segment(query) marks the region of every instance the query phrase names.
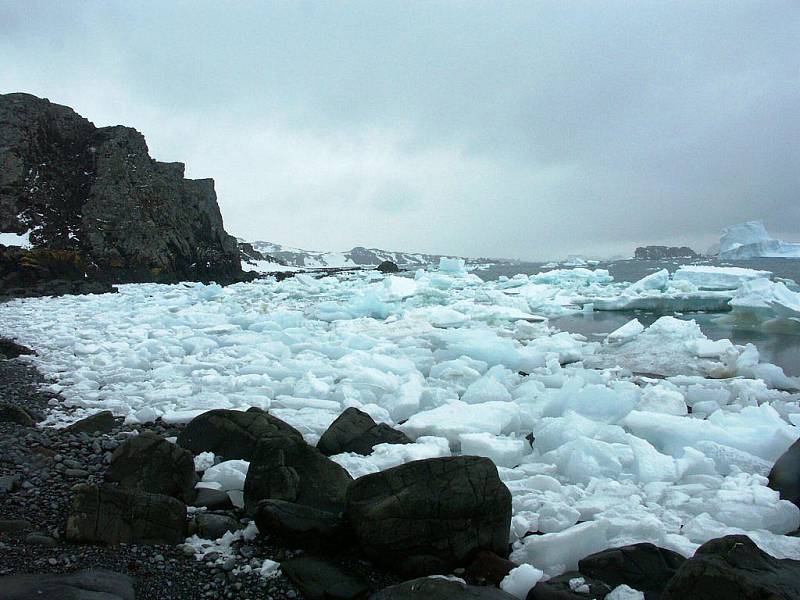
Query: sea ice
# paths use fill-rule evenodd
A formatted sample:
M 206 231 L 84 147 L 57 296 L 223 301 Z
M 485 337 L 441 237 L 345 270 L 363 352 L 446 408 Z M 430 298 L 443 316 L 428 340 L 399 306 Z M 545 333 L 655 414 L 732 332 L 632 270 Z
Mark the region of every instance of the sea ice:
M 643 330 L 635 322 L 604 343 L 563 332 L 533 315 L 564 315 L 589 304 L 651 302 L 667 310 L 679 303 L 725 301 L 736 296 L 731 316 L 748 307 L 788 324 L 795 292 L 780 282 L 749 278 L 736 289 L 706 292 L 691 282 L 655 273 L 632 285 L 614 282 L 605 270 L 567 269 L 484 282 L 461 267 L 416 272 L 413 279 L 370 272 L 350 272 L 318 278 L 304 272 L 279 282 L 270 278 L 225 287 L 190 283 L 176 285 L 122 284 L 117 294 L 17 300 L 0 305 L 0 326 L 6 334 L 37 350 L 37 355 L 20 359 L 37 365 L 64 402 L 53 403 L 45 424 L 59 426 L 105 408 L 133 423 L 160 419 L 179 424 L 213 408 L 262 408 L 296 428 L 313 445 L 341 412 L 351 405 L 410 435 L 413 444 L 377 444 L 369 455 L 341 454 L 332 458 L 356 477 L 419 459 L 461 453 L 490 457 L 512 496 L 513 558 L 553 576 L 576 566 L 578 559 L 603 548 L 646 541 L 689 555 L 703 542 L 726 532 L 747 532 L 763 549 L 800 559 L 800 540 L 782 534 L 798 526 L 798 510 L 768 489 L 766 476 L 775 460 L 800 436 L 799 382 L 776 366 L 761 362 L 757 348 L 708 339 L 694 322 L 664 316 Z M 205 470 L 199 486 L 224 489 L 240 504 L 247 462 L 222 461 L 210 454 L 197 456 L 197 470 Z M 195 542 L 207 552 L 219 544 Z
M 771 278 L 772 273 L 768 271 L 750 269 L 738 267 L 722 267 L 706 265 L 689 265 L 680 267 L 673 275 L 673 279 L 677 281 L 685 281 L 693 284 L 703 290 L 735 290 L 744 282 L 762 278 Z
M 542 571 L 528 564 L 523 564 L 512 569 L 500 583 L 500 588 L 504 591 L 522 600 L 526 599 L 529 591 L 541 580 L 544 575 Z

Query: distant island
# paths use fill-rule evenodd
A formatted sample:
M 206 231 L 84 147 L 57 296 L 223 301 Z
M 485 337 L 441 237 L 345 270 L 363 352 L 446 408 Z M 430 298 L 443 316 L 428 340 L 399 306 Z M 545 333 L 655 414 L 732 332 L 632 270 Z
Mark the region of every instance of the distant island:
M 667 246 L 649 245 L 651 246 L 637 247 L 635 251 L 634 258 L 644 260 L 659 260 L 675 258 L 696 258 L 700 255 L 687 246 L 675 247 L 671 246 Z

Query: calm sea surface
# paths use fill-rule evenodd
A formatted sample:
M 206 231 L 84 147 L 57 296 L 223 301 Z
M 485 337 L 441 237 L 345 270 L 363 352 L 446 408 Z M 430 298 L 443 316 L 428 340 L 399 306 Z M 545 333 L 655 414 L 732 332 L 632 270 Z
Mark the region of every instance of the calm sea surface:
M 709 314 L 688 313 L 676 316 L 685 319 L 694 319 L 710 339 L 728 338 L 736 344 L 754 343 L 758 348 L 763 360 L 780 365 L 788 375 L 800 375 L 800 326 L 792 331 L 768 332 L 715 322 L 721 315 Z M 692 261 L 688 260 L 670 261 L 625 260 L 605 262 L 586 268 L 597 269 L 607 269 L 617 282 L 633 282 L 653 272 L 665 268 L 672 272 L 683 264 L 707 264 L 721 266 L 733 266 L 770 271 L 777 277 L 800 282 L 800 259 L 772 259 L 764 258 L 744 261 L 718 261 L 706 260 Z M 575 314 L 551 320 L 553 325 L 563 330 L 581 334 L 591 338 L 600 339 L 635 317 L 647 326 L 663 314 L 642 311 L 602 312 L 598 311 L 588 314 Z M 518 273 L 533 274 L 551 269 L 542 269 L 544 263 L 521 263 L 517 265 L 506 265 L 474 271 L 484 280 L 492 280 L 504 275 L 510 277 Z

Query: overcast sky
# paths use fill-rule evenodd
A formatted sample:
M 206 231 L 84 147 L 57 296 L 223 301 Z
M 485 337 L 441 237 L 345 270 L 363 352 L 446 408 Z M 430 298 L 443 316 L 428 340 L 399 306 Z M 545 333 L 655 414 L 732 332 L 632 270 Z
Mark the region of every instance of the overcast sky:
M 244 237 L 315 249 L 343 250 L 355 245 L 467 255 L 550 258 L 577 252 L 595 256 L 630 253 L 640 244 L 689 244 L 704 251 L 728 224 L 761 217 L 775 236 L 800 242 L 800 4 L 796 0 L 687 2 L 428 2 L 368 0 L 361 2 L 113 2 L 0 0 L 0 92 L 26 91 L 70 106 L 98 125 L 123 124 L 142 130 L 155 159 L 186 162 L 188 177 L 213 177 L 228 232 Z

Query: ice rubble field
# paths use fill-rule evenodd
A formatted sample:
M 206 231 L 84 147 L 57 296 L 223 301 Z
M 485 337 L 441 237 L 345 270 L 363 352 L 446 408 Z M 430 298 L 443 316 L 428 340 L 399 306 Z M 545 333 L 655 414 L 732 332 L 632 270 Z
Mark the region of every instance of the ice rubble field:
M 120 286 L 120 294 L 17 300 L 0 305 L 1 331 L 40 352 L 33 360 L 76 412 L 69 416 L 56 404 L 48 420 L 56 424 L 105 408 L 134 422 L 188 420 L 206 409 L 260 407 L 295 426 L 312 445 L 345 407 L 355 406 L 410 435 L 414 445 L 378 445 L 370 456 L 344 454 L 333 457 L 356 477 L 416 459 L 462 453 L 490 456 L 513 495 L 512 558 L 554 575 L 576 567 L 578 559 L 605 548 L 645 541 L 689 555 L 707 539 L 744 531 L 773 556 L 800 559 L 800 538 L 782 535 L 800 528 L 800 510 L 766 486 L 770 466 L 800 435 L 800 383 L 776 366 L 759 362 L 757 348 L 706 339 L 695 323 L 665 316 L 646 329 L 634 320 L 601 342 L 553 330 L 543 318 L 630 298 L 659 298 L 664 306 L 680 295 L 736 298 L 758 318 L 776 318 L 775 307 L 791 306 L 798 294 L 760 272 L 683 270 L 683 275 L 660 272 L 632 285 L 614 283 L 605 270 L 572 269 L 483 282 L 456 261 L 443 261 L 439 271 L 418 271 L 413 279 L 362 271 L 317 279 L 303 273 L 278 283 L 271 279 L 225 287 L 197 284 Z M 238 494 L 248 468 L 243 460 L 214 465 L 213 456 L 199 456 L 205 483 Z

